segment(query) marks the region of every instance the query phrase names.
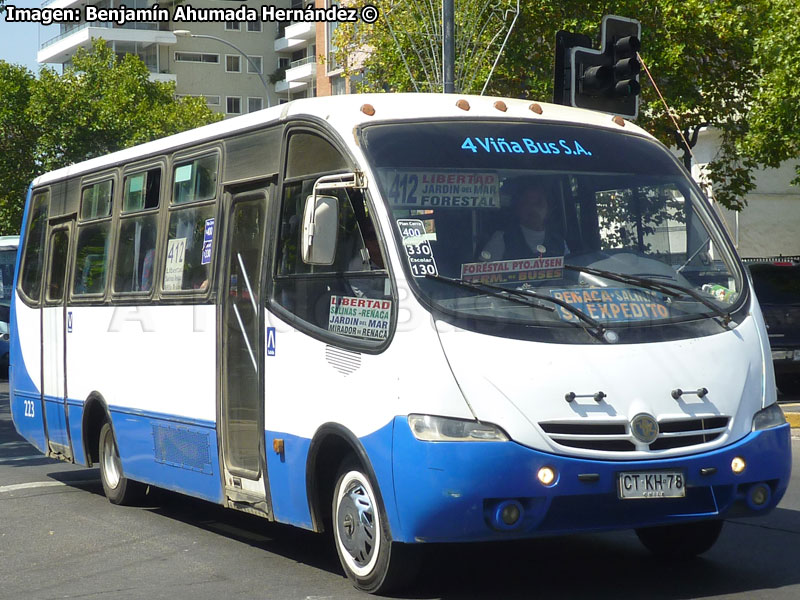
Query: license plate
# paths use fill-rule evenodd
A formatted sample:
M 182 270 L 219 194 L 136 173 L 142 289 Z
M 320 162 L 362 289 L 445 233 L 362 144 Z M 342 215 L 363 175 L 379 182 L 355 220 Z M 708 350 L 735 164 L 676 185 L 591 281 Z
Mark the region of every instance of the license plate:
M 684 474 L 679 471 L 647 471 L 645 472 L 626 472 L 618 474 L 618 484 L 619 498 L 624 499 L 678 498 L 686 497 L 686 484 Z

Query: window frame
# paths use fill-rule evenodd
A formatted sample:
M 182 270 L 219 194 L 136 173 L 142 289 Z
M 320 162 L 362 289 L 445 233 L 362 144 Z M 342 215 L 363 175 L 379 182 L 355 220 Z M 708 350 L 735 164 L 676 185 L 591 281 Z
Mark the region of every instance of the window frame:
M 62 306 L 65 302 L 69 300 L 69 293 L 71 289 L 72 260 L 73 250 L 72 246 L 73 242 L 72 232 L 73 228 L 71 218 L 57 217 L 54 223 L 50 223 L 48 227 L 47 254 L 46 259 L 44 284 L 42 298 L 42 306 L 47 307 Z M 52 241 L 55 235 L 60 232 L 65 232 L 67 239 L 67 254 L 65 258 L 64 273 L 64 285 L 60 299 L 50 299 L 49 292 L 52 281 L 51 261 L 52 257 Z
M 155 160 L 151 159 L 144 162 L 125 166 L 121 173 L 121 191 L 118 217 L 115 228 L 118 233 L 115 240 L 113 254 L 113 275 L 110 287 L 110 295 L 112 300 L 119 300 L 134 298 L 138 300 L 155 298 L 158 287 L 157 283 L 160 271 L 160 260 L 161 232 L 164 227 L 163 213 L 167 192 L 168 166 L 166 158 L 160 157 Z M 155 248 L 152 271 L 153 283 L 148 291 L 119 291 L 115 289 L 119 259 L 120 234 L 124 221 L 151 215 L 156 215 L 157 226 Z M 123 211 L 125 181 L 127 177 L 159 168 L 161 172 L 158 207 L 125 213 Z
M 225 73 L 242 73 L 242 57 L 237 54 L 225 54 Z M 237 69 L 229 69 L 229 60 L 236 59 Z
M 226 110 L 225 115 L 239 115 L 243 114 L 241 111 L 242 106 L 241 101 L 241 96 L 226 96 Z M 231 100 L 238 100 L 239 104 L 239 112 L 228 112 L 229 104 L 227 103 Z
M 276 197 L 273 228 L 270 232 L 269 249 L 268 280 L 264 295 L 264 305 L 271 311 L 305 334 L 319 341 L 351 351 L 374 355 L 384 352 L 390 345 L 397 330 L 399 310 L 398 301 L 398 288 L 388 251 L 389 240 L 381 227 L 378 219 L 373 216 L 375 232 L 384 262 L 385 279 L 390 287 L 388 298 L 392 303 L 388 336 L 383 340 L 373 340 L 351 337 L 323 329 L 304 319 L 282 305 L 275 296 L 279 281 L 290 279 L 322 279 L 331 277 L 330 273 L 292 275 L 278 275 L 281 256 L 281 225 L 285 199 L 284 194 L 287 185 L 309 179 L 311 175 L 304 175 L 287 178 L 289 140 L 292 135 L 299 133 L 316 135 L 332 145 L 342 155 L 347 169 L 313 173 L 315 179 L 325 175 L 356 170 L 359 164 L 338 134 L 326 128 L 318 127 L 312 122 L 299 119 L 284 129 L 282 138 L 279 179 L 276 186 Z M 372 215 L 377 215 L 376 203 L 366 187 L 362 192 L 365 206 Z
M 16 291 L 26 305 L 33 308 L 38 308 L 42 303 L 45 285 L 43 279 L 47 260 L 47 250 L 49 230 L 52 191 L 49 185 L 31 190 L 26 209 L 25 235 L 20 244 L 22 254 L 18 270 Z M 39 298 L 31 298 L 23 289 L 23 275 L 28 262 L 28 244 L 31 234 L 34 201 L 38 195 L 46 195 L 46 211 L 44 219 L 44 229 L 45 233 L 42 245 L 40 249 L 43 257 L 39 275 Z
M 223 187 L 225 151 L 223 145 L 224 139 L 190 149 L 176 152 L 168 162 L 168 171 L 161 183 L 167 187 L 161 202 L 160 228 L 156 250 L 156 260 L 157 268 L 154 273 L 155 280 L 151 292 L 166 303 L 173 301 L 180 303 L 181 299 L 191 298 L 193 303 L 204 303 L 212 295 L 216 282 L 223 227 L 222 218 L 222 191 Z M 168 290 L 164 289 L 165 261 L 164 256 L 168 247 L 170 218 L 174 211 L 212 206 L 215 223 L 208 283 L 205 288 L 193 289 Z M 210 199 L 176 204 L 173 202 L 175 166 L 213 155 L 217 156 L 217 176 L 215 196 Z
M 90 173 L 80 179 L 78 190 L 78 207 L 70 251 L 69 266 L 70 278 L 68 288 L 68 303 L 103 303 L 109 295 L 110 288 L 109 279 L 115 269 L 114 260 L 114 249 L 117 237 L 116 232 L 117 214 L 121 196 L 119 181 L 119 167 L 114 167 L 113 170 L 96 173 Z M 106 265 L 106 271 L 103 291 L 92 293 L 75 293 L 75 276 L 77 272 L 77 262 L 80 233 L 86 227 L 94 226 L 99 224 L 108 224 L 109 229 L 107 245 L 109 249 Z M 82 219 L 83 197 L 83 191 L 87 187 L 108 179 L 112 180 L 111 208 L 110 215 L 103 217 L 86 220 Z
M 256 112 L 264 109 L 264 101 L 263 97 L 257 96 L 256 97 L 248 96 L 247 101 L 248 114 L 252 112 Z M 260 103 L 260 107 L 253 110 L 251 110 L 250 102 L 253 100 L 258 100 Z
M 175 50 L 173 57 L 174 61 L 182 63 L 195 64 L 216 65 L 220 65 L 220 56 L 218 53 L 183 51 L 179 51 Z M 200 61 L 188 60 L 184 60 L 178 57 L 179 55 L 203 56 L 215 57 L 217 60 L 212 61 L 198 60 Z

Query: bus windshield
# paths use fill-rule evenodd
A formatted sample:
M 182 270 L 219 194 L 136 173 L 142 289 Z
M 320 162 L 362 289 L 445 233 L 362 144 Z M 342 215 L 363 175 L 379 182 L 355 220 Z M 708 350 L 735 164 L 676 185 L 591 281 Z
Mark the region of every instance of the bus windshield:
M 468 318 L 550 326 L 566 326 L 586 321 L 573 308 L 601 325 L 638 326 L 699 319 L 728 313 L 741 297 L 744 276 L 711 215 L 675 159 L 659 144 L 642 136 L 567 124 L 496 121 L 453 121 L 370 125 L 361 131 L 362 143 L 396 227 L 395 234 L 404 251 L 406 273 L 419 294 L 445 312 Z M 547 310 L 532 310 L 531 304 L 544 306 Z

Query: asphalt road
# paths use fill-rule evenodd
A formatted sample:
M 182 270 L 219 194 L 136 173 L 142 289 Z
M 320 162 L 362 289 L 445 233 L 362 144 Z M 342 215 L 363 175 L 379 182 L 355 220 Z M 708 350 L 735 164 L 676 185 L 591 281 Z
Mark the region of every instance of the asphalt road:
M 116 507 L 104 499 L 97 469 L 86 469 L 43 458 L 16 435 L 8 413 L 7 383 L 0 384 L 0 598 L 48 599 L 63 598 L 160 598 L 196 600 L 230 598 L 311 599 L 368 597 L 354 590 L 342 574 L 330 539 L 166 492 L 156 493 L 142 507 Z M 728 521 L 718 544 L 702 558 L 680 563 L 659 561 L 646 553 L 632 532 L 581 535 L 516 543 L 429 547 L 420 580 L 404 598 L 609 598 L 800 598 L 800 462 L 795 461 L 793 485 L 777 510 L 761 519 Z M 792 442 L 796 457 L 800 448 L 800 433 Z

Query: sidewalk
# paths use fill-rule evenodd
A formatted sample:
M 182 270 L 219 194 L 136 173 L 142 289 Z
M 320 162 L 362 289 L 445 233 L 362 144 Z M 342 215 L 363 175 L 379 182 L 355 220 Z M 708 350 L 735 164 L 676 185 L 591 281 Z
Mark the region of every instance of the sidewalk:
M 800 402 L 788 401 L 790 402 L 778 402 L 783 411 L 788 422 L 790 423 L 792 428 L 800 428 Z

